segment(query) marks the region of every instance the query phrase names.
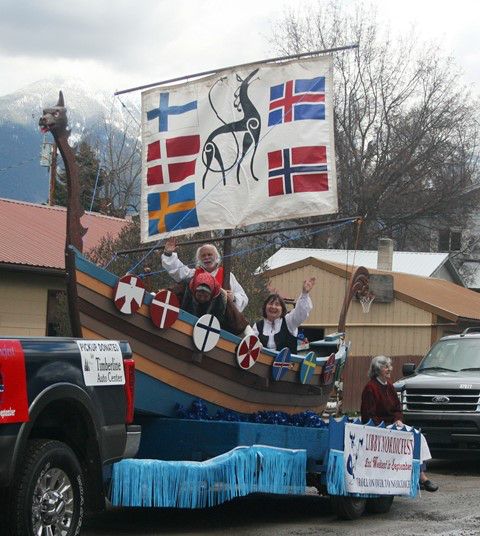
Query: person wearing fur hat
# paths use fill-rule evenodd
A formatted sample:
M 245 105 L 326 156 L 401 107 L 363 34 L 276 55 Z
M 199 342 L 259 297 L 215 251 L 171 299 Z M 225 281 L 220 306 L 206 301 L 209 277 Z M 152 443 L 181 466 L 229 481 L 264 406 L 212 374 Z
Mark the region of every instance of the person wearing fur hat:
M 210 273 L 203 271 L 195 274 L 186 286 L 181 301 L 181 308 L 187 312 L 199 317 L 205 314 L 211 314 L 218 319 L 222 329 L 238 335 L 244 332 L 248 325 L 248 321 L 244 317 L 227 298 L 227 293 Z
M 180 282 L 191 279 L 196 273 L 206 272 L 212 275 L 221 287 L 223 284 L 223 268 L 220 264 L 221 260 L 218 250 L 213 244 L 205 244 L 198 248 L 196 254 L 196 268 L 191 268 L 185 265 L 180 261 L 176 252 L 176 240 L 173 236 L 165 242 L 164 249 L 161 259 L 162 261 L 162 266 L 176 282 Z M 244 310 L 248 303 L 248 298 L 242 287 L 237 280 L 233 273 L 230 273 L 230 286 L 231 290 L 226 290 L 226 296 L 229 302 L 233 303 L 240 312 Z

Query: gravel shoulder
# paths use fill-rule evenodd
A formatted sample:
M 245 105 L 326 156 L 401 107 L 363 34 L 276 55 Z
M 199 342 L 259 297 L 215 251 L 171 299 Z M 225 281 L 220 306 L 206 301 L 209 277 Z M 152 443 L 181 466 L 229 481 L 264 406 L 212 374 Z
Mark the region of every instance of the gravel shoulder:
M 321 533 L 325 535 L 360 536 L 423 536 L 427 535 L 446 536 L 476 536 L 480 534 L 480 511 L 478 507 L 480 496 L 480 463 L 432 461 L 428 469 L 429 476 L 439 484 L 440 488 L 436 493 L 422 492 L 421 496 L 415 499 L 395 497 L 390 513 L 379 515 L 365 515 L 357 521 L 339 521 L 331 511 L 329 499 L 316 496 L 314 488 L 306 497 L 279 497 L 271 495 L 257 495 L 236 500 L 222 506 L 199 511 L 164 509 L 112 509 L 87 520 L 82 535 L 95 536 L 116 534 L 141 535 L 148 536 L 172 534 L 251 536 L 284 535 L 306 536 Z

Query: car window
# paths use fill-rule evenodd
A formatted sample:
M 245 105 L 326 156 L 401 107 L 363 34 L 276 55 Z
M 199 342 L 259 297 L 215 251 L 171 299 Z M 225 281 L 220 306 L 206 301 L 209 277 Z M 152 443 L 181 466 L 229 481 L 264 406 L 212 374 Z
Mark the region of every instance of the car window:
M 480 368 L 480 338 L 473 338 L 469 339 L 463 338 L 461 339 L 452 339 L 437 342 L 431 349 L 419 365 L 419 371 L 423 369 L 448 369 L 458 371 L 468 368 L 473 369 Z

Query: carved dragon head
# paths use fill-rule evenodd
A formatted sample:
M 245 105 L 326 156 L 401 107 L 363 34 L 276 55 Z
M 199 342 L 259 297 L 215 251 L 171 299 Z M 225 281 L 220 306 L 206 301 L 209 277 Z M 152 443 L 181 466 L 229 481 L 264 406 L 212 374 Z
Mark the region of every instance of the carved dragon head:
M 56 136 L 68 136 L 66 108 L 65 109 L 63 94 L 61 90 L 59 93 L 59 98 L 57 104 L 53 107 L 44 109 L 43 114 L 39 121 L 39 127 L 43 133 L 50 132 Z

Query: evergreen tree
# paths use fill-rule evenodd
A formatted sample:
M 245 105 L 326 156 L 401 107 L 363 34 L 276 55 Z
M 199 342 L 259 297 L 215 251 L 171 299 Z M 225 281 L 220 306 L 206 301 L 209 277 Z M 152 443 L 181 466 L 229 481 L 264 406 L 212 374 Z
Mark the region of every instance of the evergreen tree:
M 92 207 L 92 211 L 96 212 L 105 211 L 105 200 L 100 196 L 105 179 L 105 171 L 101 168 L 99 169 L 100 163 L 91 145 L 86 140 L 81 140 L 74 149 L 76 161 L 79 169 L 80 195 L 80 202 L 84 209 L 88 211 Z M 55 200 L 54 204 L 61 206 L 66 206 L 67 196 L 66 176 L 65 170 L 61 170 L 58 174 L 55 189 Z M 92 198 L 95 192 L 95 198 L 92 206 Z

